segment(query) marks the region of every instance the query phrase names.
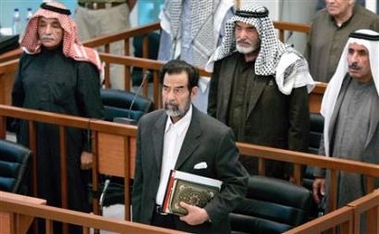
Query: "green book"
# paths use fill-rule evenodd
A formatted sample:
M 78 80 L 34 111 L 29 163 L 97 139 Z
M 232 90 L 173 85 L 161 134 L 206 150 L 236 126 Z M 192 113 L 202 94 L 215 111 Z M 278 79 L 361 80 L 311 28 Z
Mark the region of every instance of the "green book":
M 188 211 L 180 206 L 180 202 L 182 201 L 188 204 L 197 206 L 202 208 L 220 192 L 222 181 L 189 173 L 175 170 L 172 170 L 168 183 L 163 204 L 163 210 L 165 213 L 169 213 L 177 215 L 186 215 Z

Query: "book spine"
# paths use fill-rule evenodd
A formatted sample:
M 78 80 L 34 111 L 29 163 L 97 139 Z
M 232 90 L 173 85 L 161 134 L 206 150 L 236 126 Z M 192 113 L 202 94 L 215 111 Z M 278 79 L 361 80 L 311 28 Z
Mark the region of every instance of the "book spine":
M 165 194 L 164 200 L 162 205 L 162 209 L 165 213 L 169 213 L 170 212 L 168 208 L 169 202 L 171 199 L 172 191 L 174 186 L 175 178 L 175 173 L 176 172 L 172 171 L 168 182 L 167 188 Z

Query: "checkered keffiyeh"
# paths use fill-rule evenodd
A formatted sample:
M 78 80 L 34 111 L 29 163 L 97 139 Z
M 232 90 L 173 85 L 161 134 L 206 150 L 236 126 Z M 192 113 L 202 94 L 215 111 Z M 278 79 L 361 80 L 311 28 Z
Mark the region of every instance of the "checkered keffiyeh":
M 217 10 L 221 5 L 221 0 L 190 0 L 191 12 L 191 32 L 193 52 L 193 64 L 200 67 L 204 67 L 209 58 L 217 46 L 214 33 L 215 29 L 214 21 Z M 166 24 L 169 28 L 165 31 L 169 30 L 171 38 L 173 42 L 171 50 L 172 52 L 172 57 L 175 58 L 181 53 L 178 43 L 181 43 L 182 33 L 182 22 L 181 20 L 184 0 L 170 0 L 165 2 L 165 6 L 162 12 L 164 16 L 161 17 L 162 28 L 165 29 Z
M 38 32 L 38 20 L 40 16 L 47 18 L 57 18 L 64 32 L 63 39 L 63 54 L 66 56 L 78 61 L 86 61 L 94 64 L 99 70 L 102 74 L 103 67 L 98 54 L 97 51 L 91 48 L 85 47 L 79 42 L 78 37 L 78 32 L 77 27 L 74 21 L 66 14 L 57 12 L 42 8 L 40 8 L 31 18 L 28 23 L 25 32 L 24 36 L 21 42 L 21 45 L 24 51 L 29 54 L 35 54 L 40 53 L 42 44 L 39 39 Z M 44 3 L 53 7 L 68 10 L 62 3 L 55 2 Z
M 275 32 L 274 26 L 272 22 L 268 16 L 264 17 L 257 18 L 253 17 L 244 17 L 236 15 L 227 21 L 225 28 L 225 36 L 222 43 L 216 50 L 212 57 L 213 61 L 217 61 L 231 54 L 236 51 L 235 26 L 235 22 L 243 22 L 252 25 L 256 28 L 258 33 L 260 37 L 261 42 L 260 51 L 257 58 L 255 62 L 255 71 L 257 75 L 261 75 L 265 76 L 270 75 L 274 75 L 280 56 L 284 52 L 285 48 L 284 44 L 277 39 Z M 264 13 L 269 11 L 265 7 L 261 6 L 248 6 L 250 7 L 241 8 L 241 11 L 248 12 Z
M 251 5 L 242 8 L 230 19 L 226 22 L 225 35 L 221 45 L 215 50 L 207 64 L 206 70 L 213 73 L 213 66 L 215 62 L 224 58 L 237 51 L 236 46 L 235 32 L 236 22 L 242 22 L 254 26 L 258 32 L 261 43 L 259 53 L 254 64 L 255 68 L 255 74 L 263 76 L 267 76 L 274 75 L 280 91 L 285 94 L 290 94 L 293 88 L 307 86 L 310 93 L 314 86 L 314 82 L 308 71 L 308 64 L 302 55 L 294 49 L 283 44 L 277 37 L 273 23 L 268 16 L 268 9 L 263 6 L 258 6 Z

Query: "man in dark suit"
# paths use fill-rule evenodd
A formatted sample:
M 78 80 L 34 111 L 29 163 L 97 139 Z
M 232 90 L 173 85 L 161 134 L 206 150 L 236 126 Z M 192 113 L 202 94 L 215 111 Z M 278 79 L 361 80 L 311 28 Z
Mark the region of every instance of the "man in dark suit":
M 217 120 L 199 111 L 191 104 L 191 100 L 196 96 L 198 89 L 197 85 L 199 77 L 197 70 L 186 62 L 178 60 L 172 60 L 163 66 L 160 72 L 160 79 L 162 83 L 162 100 L 165 108 L 148 114 L 139 121 L 137 145 L 136 169 L 132 197 L 132 221 L 195 233 L 230 233 L 230 226 L 228 218 L 228 214 L 238 203 L 245 193 L 248 175 L 246 171 L 239 162 L 239 155 L 232 130 Z M 223 184 L 220 192 L 203 208 L 182 203 L 179 204 L 187 210 L 188 214 L 180 217 L 175 215 L 161 213 L 161 208 L 171 168 L 174 169 L 215 179 L 221 180 Z
M 308 94 L 313 88 L 313 81 L 308 71 L 307 62 L 299 52 L 279 41 L 268 11 L 264 6 L 248 6 L 236 11 L 236 15 L 227 21 L 225 36 L 222 43 L 215 51 L 206 67 L 207 71 L 213 71 L 210 85 L 208 109 L 208 114 L 216 118 L 232 128 L 236 136 L 237 141 L 296 151 L 307 151 L 308 146 L 309 122 Z M 266 176 L 287 179 L 292 172 L 283 163 L 269 160 L 266 164 Z M 251 174 L 257 174 L 257 162 L 256 158 L 242 156 L 241 159 L 244 165 Z

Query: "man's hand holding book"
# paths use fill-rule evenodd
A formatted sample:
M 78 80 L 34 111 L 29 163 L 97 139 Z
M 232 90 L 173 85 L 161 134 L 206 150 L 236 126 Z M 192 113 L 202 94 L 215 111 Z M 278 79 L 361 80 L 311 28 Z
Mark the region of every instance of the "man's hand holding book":
M 190 225 L 198 225 L 203 223 L 209 221 L 209 216 L 205 209 L 201 208 L 197 206 L 190 205 L 184 202 L 180 202 L 180 206 L 188 211 L 187 215 L 183 216 L 180 217 L 180 220 L 185 222 Z

